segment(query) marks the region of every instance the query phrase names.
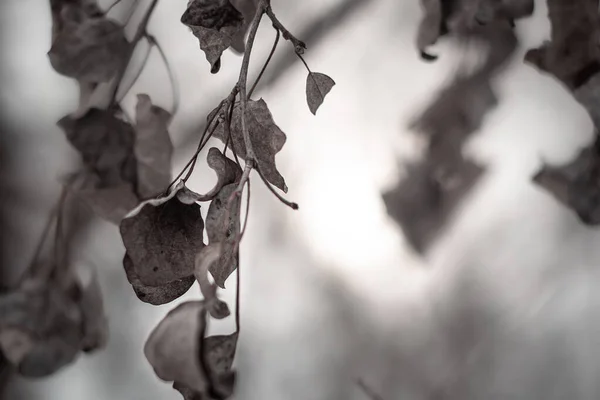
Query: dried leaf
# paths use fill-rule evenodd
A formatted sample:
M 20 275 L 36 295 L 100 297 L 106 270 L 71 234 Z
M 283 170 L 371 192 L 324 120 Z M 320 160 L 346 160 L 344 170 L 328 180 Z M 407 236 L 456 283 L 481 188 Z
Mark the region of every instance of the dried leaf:
M 198 201 L 209 201 L 215 198 L 224 186 L 236 182 L 241 178 L 242 170 L 238 164 L 221 153 L 215 146 L 209 149 L 207 157 L 207 163 L 217 174 L 217 182 L 213 188 L 209 192 L 204 195 L 196 193 L 186 188 L 182 190 L 178 193 L 179 200 L 187 204 Z
M 221 243 L 222 247 L 221 255 L 218 261 L 210 267 L 210 271 L 214 278 L 215 282 L 219 287 L 224 288 L 225 282 L 232 272 L 236 270 L 238 266 L 238 253 L 237 240 L 240 233 L 241 226 L 240 219 L 241 200 L 238 196 L 232 200 L 231 206 L 228 210 L 229 201 L 230 197 L 237 188 L 237 184 L 234 183 L 223 187 L 216 198 L 210 204 L 206 219 L 206 227 L 208 239 L 210 244 L 217 243 Z
M 127 278 L 137 296 L 142 301 L 154 305 L 160 305 L 168 303 L 178 298 L 187 292 L 194 283 L 196 278 L 193 275 L 182 279 L 173 281 L 161 286 L 149 286 L 142 283 L 139 278 L 134 268 L 133 263 L 128 255 L 126 254 L 123 260 L 123 264 Z
M 115 224 L 119 224 L 123 217 L 139 204 L 138 198 L 131 184 L 125 183 L 112 187 L 103 187 L 99 177 L 89 172 L 84 171 L 78 175 L 70 186 L 70 188 L 76 196 L 82 200 L 95 214 L 102 218 Z
M 171 114 L 165 110 L 152 104 L 150 97 L 144 93 L 137 96 L 134 154 L 137 160 L 138 192 L 142 198 L 149 198 L 155 196 L 165 190 L 171 182 L 171 162 L 173 151 L 173 146 L 168 131 L 168 126 L 171 119 Z
M 52 66 L 57 73 L 85 82 L 107 82 L 116 76 L 125 61 L 130 45 L 125 37 L 123 27 L 118 23 L 101 15 L 90 16 L 83 11 L 71 7 L 62 11 L 61 31 L 56 34 L 48 55 Z
M 189 301 L 181 304 L 169 312 L 151 333 L 144 346 L 144 353 L 148 361 L 152 366 L 157 376 L 164 381 L 174 381 L 200 393 L 206 393 L 210 385 L 209 379 L 198 357 L 203 350 L 201 346 L 206 326 L 206 312 L 203 301 Z
M 327 75 L 320 73 L 310 72 L 307 77 L 306 88 L 307 103 L 311 112 L 315 115 L 318 109 L 323 102 L 325 97 L 330 91 L 335 84 L 335 82 Z
M 133 129 L 130 124 L 117 117 L 115 110 L 106 110 L 92 109 L 81 118 L 77 119 L 68 116 L 61 119 L 58 124 L 64 131 L 70 143 L 78 150 L 82 157 L 85 165 L 100 178 L 99 188 L 114 187 L 124 183 L 136 185 L 137 179 L 137 163 L 133 150 L 135 138 Z
M 177 192 L 183 188 L 183 184 L 179 184 L 168 196 L 163 198 L 144 202 L 129 214 L 121 221 L 120 230 L 125 247 L 139 279 L 144 285 L 153 286 L 161 286 L 193 275 L 195 254 L 203 247 L 203 233 L 204 225 L 198 204 L 184 204 L 177 197 Z
M 259 170 L 269 182 L 284 192 L 287 192 L 287 187 L 284 179 L 278 171 L 275 162 L 275 156 L 283 147 L 287 139 L 285 134 L 275 123 L 266 103 L 262 98 L 257 101 L 249 100 L 247 104 L 246 115 L 247 127 L 252 144 Z M 247 159 L 247 154 L 243 137 L 240 105 L 236 104 L 233 111 L 231 126 L 231 145 L 237 156 L 245 160 Z M 218 126 L 213 135 L 225 143 L 227 140 L 222 124 Z
M 212 243 L 209 245 L 204 247 L 196 256 L 194 274 L 198 282 L 205 301 L 205 307 L 212 317 L 216 319 L 223 319 L 230 315 L 229 309 L 226 303 L 218 299 L 216 295 L 216 286 L 212 285 L 208 278 L 208 274 L 209 268 L 217 262 L 221 257 L 223 246 L 219 243 Z
M 233 44 L 234 38 L 242 28 L 243 22 L 243 15 L 227 0 L 190 0 L 187 9 L 181 17 L 181 22 L 189 27 L 193 33 L 199 40 L 201 49 L 205 52 L 207 60 L 211 65 L 211 73 L 217 73 L 220 68 L 220 58 L 223 52 Z

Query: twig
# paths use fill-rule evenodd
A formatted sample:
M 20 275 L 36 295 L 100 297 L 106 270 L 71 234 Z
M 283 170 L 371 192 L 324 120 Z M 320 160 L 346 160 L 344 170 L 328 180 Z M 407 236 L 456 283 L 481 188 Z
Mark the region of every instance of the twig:
M 267 6 L 265 11 L 267 15 L 271 20 L 275 28 L 282 33 L 284 39 L 290 41 L 294 46 L 295 52 L 299 54 L 303 54 L 303 53 L 306 48 L 306 44 L 302 41 L 298 39 L 288 31 L 278 19 L 275 14 L 274 14 L 270 5 Z
M 256 169 L 259 174 L 259 175 L 269 190 L 285 205 L 293 209 L 294 210 L 298 210 L 299 207 L 297 203 L 291 202 L 286 199 L 276 191 L 264 176 L 258 167 Z
M 161 45 L 157 40 L 155 36 L 146 33 L 146 37 L 150 43 L 154 45 L 158 51 L 167 71 L 172 90 L 173 102 L 171 114 L 171 119 L 175 116 L 178 111 L 180 105 L 179 86 L 175 74 Z
M 380 395 L 376 393 L 361 379 L 356 379 L 356 383 L 358 386 L 370 400 L 384 400 Z
M 248 93 L 248 98 L 251 98 L 252 94 L 262 77 L 274 54 L 278 44 L 280 36 L 280 32 L 277 28 L 276 31 L 276 37 L 270 53 L 261 70 L 252 87 Z

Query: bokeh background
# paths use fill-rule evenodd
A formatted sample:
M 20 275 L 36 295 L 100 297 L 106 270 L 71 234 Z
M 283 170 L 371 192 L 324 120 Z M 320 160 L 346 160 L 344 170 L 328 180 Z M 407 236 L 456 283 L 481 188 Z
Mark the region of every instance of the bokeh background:
M 254 178 L 248 229 L 242 245 L 242 331 L 236 363 L 239 377 L 235 399 L 366 400 L 356 381 L 362 380 L 384 399 L 419 400 L 598 400 L 600 390 L 600 232 L 580 224 L 573 214 L 529 181 L 542 162 L 565 163 L 593 138 L 590 118 L 559 83 L 522 63 L 523 52 L 550 37 L 545 2 L 536 0 L 535 16 L 517 24 L 521 47 L 509 69 L 495 82 L 501 103 L 489 116 L 482 130 L 470 140 L 465 152 L 489 168 L 484 178 L 463 203 L 439 241 L 426 256 L 418 256 L 408 247 L 398 226 L 387 217 L 380 193 L 393 186 L 403 173 L 402 162 L 418 157 L 424 143 L 407 128 L 409 121 L 453 74 L 462 59 L 476 59 L 477 48 L 459 50 L 450 40 L 438 45 L 439 61 L 431 65 L 421 62 L 412 44 L 421 12 L 418 0 L 272 0 L 272 6 L 282 22 L 309 46 L 305 57 L 312 70 L 329 74 L 337 83 L 315 118 L 305 105 L 305 69 L 284 41 L 255 97 L 263 97 L 289 140 L 276 161 L 290 188 L 288 197 L 301 205 L 296 213 L 283 206 Z M 28 263 L 48 213 L 59 194 L 58 178 L 77 167 L 78 157 L 54 123 L 76 108 L 78 92 L 74 82 L 53 72 L 48 60 L 51 23 L 48 0 L 2 0 L 0 7 L 1 35 L 1 109 L 2 286 L 7 287 Z M 174 304 L 201 296 L 196 286 L 173 304 L 155 307 L 137 301 L 120 264 L 124 251 L 116 226 L 96 220 L 78 239 L 77 261 L 98 270 L 110 323 L 110 343 L 104 351 L 82 357 L 50 378 L 39 380 L 10 379 L 4 396 L 10 400 L 159 400 L 179 399 L 180 395 L 156 377 L 141 350 L 150 331 Z M 195 149 L 206 114 L 228 93 L 236 80 L 242 58 L 230 52 L 223 57 L 221 73 L 213 76 L 196 39 L 179 20 L 186 6 L 186 0 L 161 0 L 148 29 L 161 43 L 178 80 L 181 108 L 169 129 L 176 148 L 175 173 L 185 164 Z M 157 104 L 169 110 L 173 101 L 167 73 L 154 50 L 142 75 L 123 103 L 131 114 L 137 93 L 148 93 Z M 250 76 L 256 76 L 275 38 L 269 22 L 262 22 Z M 189 182 L 199 192 L 210 187 L 215 178 L 202 161 Z M 229 333 L 235 328 L 232 318 L 210 325 L 210 332 Z M 222 296 L 234 300 L 234 274 Z M 113 10 L 116 18 L 127 14 L 127 0 Z

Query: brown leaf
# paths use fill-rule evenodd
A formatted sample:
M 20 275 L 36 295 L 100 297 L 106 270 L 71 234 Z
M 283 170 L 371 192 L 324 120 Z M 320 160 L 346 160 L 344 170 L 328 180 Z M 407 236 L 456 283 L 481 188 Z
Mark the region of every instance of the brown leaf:
M 87 114 L 77 119 L 67 116 L 61 119 L 58 124 L 64 131 L 69 141 L 81 154 L 84 164 L 99 177 L 99 188 L 113 187 L 125 183 L 136 185 L 137 179 L 137 162 L 134 155 L 134 131 L 131 125 L 119 118 L 115 110 L 107 110 L 91 109 Z
M 221 256 L 217 262 L 211 266 L 210 271 L 214 278 L 215 282 L 219 287 L 224 288 L 225 282 L 232 272 L 236 270 L 238 266 L 238 260 L 237 241 L 241 228 L 240 217 L 241 199 L 238 197 L 233 200 L 228 210 L 229 200 L 232 194 L 237 189 L 237 184 L 233 183 L 223 187 L 217 196 L 210 204 L 206 219 L 206 227 L 209 243 L 221 243 L 222 247 Z
M 204 370 L 203 366 L 199 359 L 202 349 L 202 343 L 206 326 L 206 312 L 203 301 L 188 301 L 181 304 L 169 312 L 151 333 L 144 346 L 144 354 L 159 378 L 165 381 L 174 381 L 200 393 L 205 393 L 210 386 L 209 378 Z
M 123 27 L 116 22 L 101 15 L 90 16 L 83 11 L 71 7 L 62 11 L 61 30 L 56 35 L 48 54 L 52 67 L 60 74 L 85 82 L 106 82 L 116 76 L 125 61 L 130 45 L 124 35 Z
M 142 301 L 154 305 L 160 305 L 168 303 L 178 298 L 187 292 L 194 283 L 195 279 L 194 275 L 173 281 L 161 286 L 148 286 L 141 282 L 135 270 L 132 262 L 129 256 L 126 253 L 123 260 L 123 264 L 127 278 L 137 296 Z
M 278 171 L 275 162 L 275 156 L 283 147 L 287 139 L 285 134 L 275 123 L 266 103 L 262 98 L 257 101 L 249 100 L 247 104 L 246 119 L 249 134 L 253 147 L 259 169 L 266 179 L 272 184 L 283 191 L 287 193 L 287 187 L 284 179 Z M 233 111 L 231 126 L 231 145 L 238 157 L 247 160 L 247 155 L 242 130 L 240 104 L 236 104 Z M 225 143 L 227 140 L 222 124 L 218 126 L 213 135 Z
M 209 201 L 215 198 L 223 187 L 239 180 L 242 174 L 242 170 L 238 164 L 221 153 L 215 146 L 209 149 L 207 157 L 207 164 L 217 173 L 217 182 L 213 188 L 207 193 L 203 195 L 194 192 L 186 188 L 182 189 L 178 194 L 178 198 L 185 203 L 189 203 L 197 201 Z
M 150 97 L 144 93 L 137 96 L 134 154 L 137 160 L 138 192 L 142 198 L 150 198 L 164 191 L 171 182 L 171 162 L 173 151 L 173 146 L 168 131 L 168 126 L 171 119 L 171 114 L 165 110 L 152 104 Z
M 229 309 L 226 303 L 218 299 L 216 295 L 216 291 L 217 287 L 211 284 L 208 278 L 208 270 L 221 258 L 223 246 L 219 243 L 212 243 L 203 248 L 196 256 L 194 274 L 199 284 L 202 293 L 204 297 L 205 307 L 212 317 L 216 319 L 223 319 L 230 315 Z
M 307 103 L 311 112 L 315 115 L 318 109 L 323 102 L 325 97 L 330 91 L 335 84 L 335 82 L 326 74 L 310 72 L 307 77 L 306 88 Z
M 211 73 L 217 73 L 220 68 L 220 58 L 223 52 L 233 44 L 234 38 L 242 28 L 243 20 L 242 14 L 227 0 L 189 0 L 188 7 L 181 18 L 181 22 L 189 27 L 195 36 L 199 39 L 200 47 L 205 53 L 207 59 L 211 65 Z
M 180 184 L 166 197 L 159 199 L 144 202 L 129 214 L 121 221 L 120 230 L 125 247 L 139 279 L 144 285 L 153 286 L 161 286 L 193 275 L 195 254 L 203 247 L 203 232 L 204 226 L 199 205 L 182 203 L 177 197 L 177 192 L 184 186 Z

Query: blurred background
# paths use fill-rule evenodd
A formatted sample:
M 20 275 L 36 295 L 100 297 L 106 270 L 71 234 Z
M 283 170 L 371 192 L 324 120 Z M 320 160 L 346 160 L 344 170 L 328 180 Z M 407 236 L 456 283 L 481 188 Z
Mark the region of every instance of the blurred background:
M 582 225 L 571 212 L 529 181 L 543 161 L 563 164 L 592 139 L 592 125 L 587 114 L 560 84 L 521 62 L 524 52 L 550 36 L 545 3 L 537 0 L 534 16 L 517 24 L 521 46 L 509 69 L 495 82 L 501 103 L 486 120 L 484 128 L 469 141 L 466 152 L 489 169 L 462 205 L 438 242 L 426 256 L 417 256 L 408 246 L 398 226 L 388 218 L 380 194 L 395 184 L 403 172 L 402 163 L 419 156 L 423 143 L 406 126 L 451 77 L 462 57 L 474 57 L 477 48 L 461 51 L 450 40 L 438 44 L 439 62 L 422 63 L 413 44 L 421 12 L 418 0 L 272 0 L 272 7 L 289 31 L 307 42 L 306 60 L 314 71 L 328 74 L 337 82 L 315 118 L 305 105 L 306 68 L 295 58 L 290 44 L 282 41 L 256 97 L 263 97 L 288 139 L 276 162 L 290 189 L 287 197 L 301 205 L 297 212 L 282 206 L 254 176 L 249 225 L 241 247 L 242 278 L 241 293 L 242 332 L 235 363 L 239 377 L 235 399 L 359 400 L 368 398 L 356 382 L 362 380 L 384 400 L 501 400 L 595 400 L 600 398 L 600 232 Z M 46 54 L 50 47 L 51 20 L 48 0 L 1 0 L 1 137 L 1 287 L 9 286 L 28 263 L 49 212 L 60 193 L 58 179 L 75 168 L 79 160 L 55 122 L 76 108 L 79 94 L 75 82 L 52 71 Z M 37 400 L 180 399 L 180 395 L 156 377 L 141 350 L 150 331 L 175 304 L 201 296 L 197 286 L 172 304 L 156 307 L 140 302 L 130 288 L 121 265 L 124 249 L 116 226 L 97 220 L 78 238 L 77 261 L 98 270 L 110 325 L 110 340 L 107 349 L 80 358 L 48 379 L 32 380 L 10 377 L 4 395 L 8 400 Z M 178 172 L 193 154 L 206 116 L 236 83 L 242 57 L 229 52 L 223 56 L 221 72 L 213 76 L 196 39 L 179 20 L 186 7 L 186 0 L 161 0 L 148 27 L 160 42 L 178 79 L 181 107 L 169 130 L 176 149 L 174 172 Z M 122 104 L 132 114 L 137 93 L 148 93 L 155 103 L 169 110 L 173 101 L 167 71 L 154 50 L 143 73 Z M 276 36 L 269 22 L 262 21 L 252 59 L 251 78 L 256 76 Z M 189 183 L 192 189 L 204 192 L 215 180 L 203 154 Z M 235 329 L 232 318 L 210 324 L 211 333 L 229 333 Z M 228 302 L 234 299 L 235 275 L 231 276 L 223 295 Z M 113 9 L 115 18 L 127 14 L 128 0 Z

